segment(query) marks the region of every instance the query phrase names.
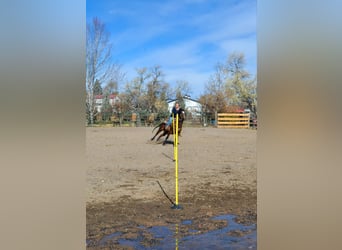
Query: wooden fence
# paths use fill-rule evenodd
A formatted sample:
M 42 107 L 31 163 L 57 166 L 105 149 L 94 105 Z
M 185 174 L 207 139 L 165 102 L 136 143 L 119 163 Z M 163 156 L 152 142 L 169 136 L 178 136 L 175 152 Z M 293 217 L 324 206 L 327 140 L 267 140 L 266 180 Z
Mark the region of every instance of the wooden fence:
M 218 113 L 217 122 L 217 127 L 220 128 L 249 128 L 250 124 L 250 114 L 248 113 Z

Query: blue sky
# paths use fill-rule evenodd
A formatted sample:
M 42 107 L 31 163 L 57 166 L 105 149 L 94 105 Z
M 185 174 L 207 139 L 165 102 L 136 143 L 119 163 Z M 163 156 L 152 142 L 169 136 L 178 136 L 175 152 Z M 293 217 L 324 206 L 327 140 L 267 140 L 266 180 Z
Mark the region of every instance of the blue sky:
M 216 63 L 225 61 L 230 53 L 235 51 L 244 53 L 246 57 L 246 68 L 254 77 L 256 70 L 256 0 L 244 0 L 238 1 L 226 0 L 125 0 L 87 0 L 87 22 L 90 22 L 93 17 L 97 17 L 105 23 L 107 29 L 110 33 L 113 46 L 112 55 L 114 60 L 123 65 L 123 70 L 127 76 L 127 81 L 135 77 L 135 68 L 148 67 L 160 65 L 165 75 L 165 79 L 171 86 L 175 86 L 177 80 L 188 80 L 192 92 L 190 97 L 197 98 L 203 93 L 205 84 L 213 72 Z

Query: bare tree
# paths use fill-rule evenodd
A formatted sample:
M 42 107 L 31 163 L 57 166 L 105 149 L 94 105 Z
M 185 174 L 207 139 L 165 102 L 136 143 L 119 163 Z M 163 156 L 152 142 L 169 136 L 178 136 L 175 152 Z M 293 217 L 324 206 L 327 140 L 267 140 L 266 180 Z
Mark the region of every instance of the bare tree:
M 161 115 L 169 113 L 168 112 L 168 107 L 166 103 L 167 100 L 171 93 L 170 87 L 169 85 L 164 79 L 165 74 L 163 72 L 161 68 L 161 66 L 157 65 L 151 68 L 150 67 L 149 79 L 150 79 L 148 83 L 147 84 L 147 92 L 148 108 L 148 112 L 151 113 L 157 113 Z
M 199 98 L 202 105 L 202 112 L 205 120 L 208 116 L 212 118 L 214 113 L 216 118 L 216 112 L 225 112 L 239 108 L 249 108 L 256 117 L 257 100 L 256 91 L 256 78 L 250 80 L 250 74 L 245 68 L 246 61 L 243 53 L 234 52 L 228 56 L 226 63 L 218 63 L 215 67 L 215 72 L 211 75 L 209 80 L 205 87 L 205 93 Z
M 157 112 L 157 109 L 155 105 L 161 92 L 161 88 L 164 81 L 163 80 L 164 75 L 159 65 L 153 66 L 150 70 L 149 74 L 150 80 L 147 84 L 147 95 L 148 107 L 148 111 L 152 113 Z
M 111 64 L 111 50 L 112 46 L 109 40 L 109 33 L 106 31 L 105 26 L 98 18 L 94 18 L 91 23 L 87 23 L 86 38 L 86 95 L 87 93 L 86 106 L 90 124 L 94 124 L 94 116 L 96 115 L 96 111 L 94 93 L 94 89 L 96 80 L 102 83 L 108 81 L 112 75 L 113 72 L 118 66 L 114 64 Z
M 103 89 L 107 92 L 111 94 L 118 93 L 119 89 L 119 85 L 125 80 L 126 76 L 127 75 L 123 72 L 122 71 L 121 67 L 123 67 L 119 64 L 114 64 L 112 70 L 109 81 L 108 82 Z
M 168 112 L 168 107 L 167 100 L 169 95 L 170 97 L 170 87 L 168 83 L 165 82 L 161 85 L 160 94 L 154 105 L 156 109 L 156 111 L 160 117 L 165 117 L 169 115 Z
M 99 81 L 97 80 L 96 79 L 94 86 L 94 95 L 102 95 L 103 91 L 102 87 Z
M 128 110 L 137 114 L 137 125 L 140 126 L 140 122 L 141 120 L 140 115 L 143 110 L 147 109 L 147 100 L 146 89 L 145 84 L 146 86 L 146 81 L 150 76 L 147 70 L 147 68 L 138 68 L 140 69 L 136 69 L 137 73 L 137 77 L 135 77 L 132 81 L 127 83 L 125 87 L 125 91 L 123 96 L 122 94 L 123 99 L 124 97 L 123 101 L 128 109 Z
M 230 54 L 228 58 L 227 63 L 225 66 L 225 69 L 227 77 L 226 86 L 225 92 L 229 99 L 229 105 L 233 105 L 242 106 L 241 93 L 241 92 L 244 87 L 244 81 L 248 79 L 249 75 L 249 73 L 244 69 L 245 63 L 246 65 L 244 54 L 235 52 L 231 54 Z
M 229 105 L 236 105 L 241 107 L 250 109 L 252 113 L 256 114 L 256 79 L 250 79 L 250 74 L 245 68 L 246 61 L 243 53 L 232 53 L 229 57 L 227 63 L 226 69 L 228 76 L 227 75 L 226 87 L 225 92 L 229 99 Z
M 175 92 L 177 95 L 177 92 L 182 94 L 184 96 L 189 96 L 192 92 L 192 90 L 190 86 L 188 81 L 184 80 L 177 80 L 176 83 Z
M 136 113 L 137 117 L 137 125 L 140 126 L 141 120 L 146 120 L 151 114 L 154 117 L 160 117 L 158 116 L 168 115 L 168 108 L 166 100 L 170 92 L 169 84 L 164 81 L 164 74 L 161 69 L 161 67 L 157 65 L 150 68 L 143 67 L 143 68 L 136 69 L 137 75 L 133 80 L 127 82 L 123 93 L 121 93 L 122 103 L 122 107 L 124 107 L 127 112 L 132 112 Z
M 208 113 L 217 114 L 215 113 L 224 111 L 227 105 L 228 98 L 225 94 L 225 83 L 227 79 L 226 69 L 224 65 L 218 62 L 215 67 L 215 72 L 211 75 L 209 80 L 205 87 L 205 92 L 203 96 L 201 96 L 200 101 L 203 107 L 203 111 L 208 115 Z
M 153 113 L 153 114 L 161 117 L 168 116 L 168 111 L 167 98 L 170 92 L 170 88 L 169 85 L 164 79 L 165 74 L 164 73 L 159 65 L 156 65 L 151 68 L 150 69 L 150 80 L 147 85 L 147 90 L 148 90 L 147 94 L 148 106 L 148 113 Z

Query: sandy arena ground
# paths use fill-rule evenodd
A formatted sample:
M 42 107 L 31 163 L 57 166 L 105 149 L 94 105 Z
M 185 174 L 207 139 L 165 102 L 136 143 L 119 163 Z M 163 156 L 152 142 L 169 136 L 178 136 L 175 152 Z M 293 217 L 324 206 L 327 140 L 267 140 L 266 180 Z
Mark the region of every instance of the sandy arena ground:
M 184 220 L 193 220 L 191 227 L 203 232 L 223 227 L 219 222 L 212 222 L 209 218 L 215 215 L 226 214 L 233 214 L 238 215 L 238 222 L 248 224 L 256 223 L 256 130 L 246 129 L 191 128 L 185 127 L 179 140 L 179 203 L 185 208 L 181 210 L 170 209 L 171 204 L 164 195 L 156 181 L 158 180 L 172 200 L 175 200 L 175 164 L 173 160 L 173 147 L 171 143 L 164 146 L 159 143 L 151 142 L 152 128 L 93 127 L 86 130 L 87 159 L 88 163 L 86 196 L 87 200 L 87 249 L 130 249 L 121 246 L 113 239 L 110 245 L 101 245 L 100 241 L 104 236 L 118 231 L 124 232 L 127 239 L 136 236 L 139 226 L 169 225 Z M 144 237 L 146 247 L 155 242 L 147 233 Z M 179 231 L 184 235 L 189 234 L 189 227 L 184 226 Z M 174 139 L 170 135 L 169 142 Z

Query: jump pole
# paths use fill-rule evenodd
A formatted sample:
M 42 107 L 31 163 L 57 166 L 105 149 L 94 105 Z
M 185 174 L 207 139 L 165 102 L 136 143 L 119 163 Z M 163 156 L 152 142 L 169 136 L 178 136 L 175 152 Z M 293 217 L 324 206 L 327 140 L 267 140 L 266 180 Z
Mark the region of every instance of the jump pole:
M 177 113 L 176 118 L 176 130 L 174 134 L 175 134 L 174 146 L 175 162 L 175 196 L 176 198 L 175 205 L 172 206 L 173 209 L 182 209 L 178 202 L 178 120 L 179 118 Z
M 177 207 L 179 205 L 178 200 L 178 113 L 176 116 L 176 124 L 175 143 L 176 160 L 175 163 L 175 178 L 176 178 L 175 182 L 176 188 L 175 187 L 176 191 L 176 201 L 175 203 Z
M 173 144 L 174 148 L 173 146 L 174 149 L 174 156 L 173 161 L 176 161 L 176 146 L 175 148 L 176 135 L 175 130 L 176 132 L 176 127 L 174 113 L 172 113 L 172 118 L 173 118 L 172 120 L 173 124 L 172 129 L 173 127 L 173 137 L 174 141 L 173 139 L 174 145 Z

